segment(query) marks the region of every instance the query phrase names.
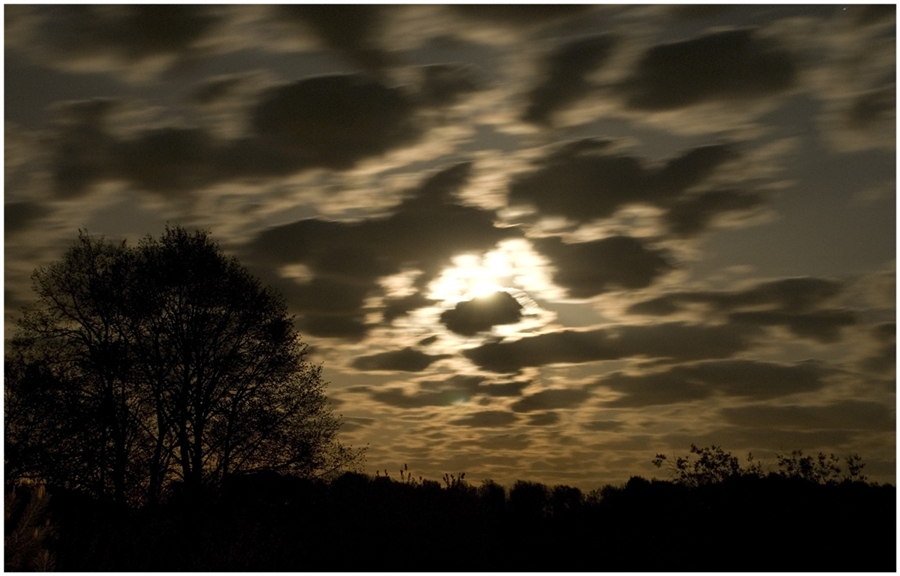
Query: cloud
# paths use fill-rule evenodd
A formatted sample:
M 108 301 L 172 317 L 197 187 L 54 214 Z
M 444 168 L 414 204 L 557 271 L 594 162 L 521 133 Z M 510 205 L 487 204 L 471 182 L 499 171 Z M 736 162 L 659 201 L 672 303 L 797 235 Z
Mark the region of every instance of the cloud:
M 668 226 L 672 233 L 678 236 L 687 237 L 694 236 L 706 230 L 723 215 L 731 213 L 745 213 L 761 207 L 764 203 L 763 197 L 757 194 L 728 190 L 721 190 L 702 193 L 697 195 L 688 196 L 674 203 L 663 216 L 663 220 Z
M 862 367 L 867 370 L 880 373 L 891 374 L 895 372 L 896 366 L 896 322 L 886 322 L 876 326 L 870 331 L 878 344 L 878 349 L 875 354 L 866 358 L 862 362 Z
M 301 283 L 286 279 L 276 279 L 269 283 L 284 295 L 293 311 L 301 316 L 294 320 L 301 332 L 308 332 L 320 336 L 358 339 L 364 336 L 368 329 L 365 320 L 364 303 L 372 288 L 369 284 L 345 278 L 324 276 L 313 278 L 309 282 Z
M 501 373 L 513 373 L 525 368 L 561 363 L 574 364 L 639 356 L 674 361 L 685 361 L 712 358 L 726 358 L 746 349 L 757 332 L 751 327 L 725 325 L 708 326 L 679 323 L 666 323 L 647 326 L 622 326 L 614 328 L 583 331 L 566 330 L 529 337 L 510 342 L 492 342 L 464 351 L 463 355 L 483 369 Z
M 116 142 L 106 133 L 106 123 L 111 112 L 119 104 L 111 99 L 93 99 L 59 104 L 54 107 L 53 114 L 57 131 L 48 143 L 53 158 L 52 177 L 56 194 L 62 197 L 78 197 L 89 191 L 91 183 L 110 173 L 115 162 L 112 157 Z
M 86 68 L 90 70 L 100 70 L 102 65 L 109 66 L 110 60 L 124 67 L 145 65 L 152 69 L 159 69 L 161 56 L 167 68 L 195 50 L 202 39 L 212 33 L 219 19 L 214 8 L 202 6 L 155 5 L 61 5 L 34 7 L 15 7 L 6 13 L 14 12 L 12 18 L 21 18 L 30 24 L 26 37 L 28 41 L 16 45 L 35 59 L 46 65 L 62 68 Z
M 517 419 L 515 415 L 506 411 L 483 411 L 474 413 L 462 418 L 450 421 L 449 424 L 458 426 L 479 427 L 503 427 L 515 423 Z
M 514 324 L 522 318 L 522 305 L 512 296 L 506 292 L 500 291 L 494 293 L 458 303 L 453 309 L 447 310 L 441 314 L 440 319 L 450 330 L 459 334 L 471 336 L 479 332 L 490 330 L 494 325 L 505 324 Z
M 448 406 L 458 402 L 465 402 L 467 398 L 451 390 L 424 392 L 409 395 L 403 388 L 392 387 L 384 390 L 369 391 L 370 397 L 377 402 L 404 409 L 412 409 L 433 406 Z
M 389 150 L 413 142 L 421 133 L 414 120 L 415 104 L 399 89 L 386 87 L 378 82 L 359 75 L 317 76 L 272 89 L 265 94 L 253 112 L 252 124 L 256 135 L 273 148 L 295 157 L 299 165 L 317 166 L 338 169 L 349 168 L 361 159 L 379 155 Z
M 716 393 L 736 397 L 765 399 L 822 389 L 825 384 L 823 378 L 828 371 L 816 363 L 783 364 L 743 359 L 709 361 L 676 366 L 660 371 L 646 374 L 630 375 L 619 372 L 603 378 L 596 383 L 624 394 L 624 396 L 606 404 L 610 407 L 639 407 L 675 403 L 707 398 Z
M 582 425 L 583 428 L 590 431 L 598 432 L 613 431 L 617 430 L 622 427 L 622 422 L 616 421 L 597 420 L 588 422 Z
M 672 269 L 663 252 L 646 248 L 640 240 L 626 236 L 613 236 L 604 239 L 579 243 L 566 243 L 555 237 L 532 240 L 536 250 L 551 260 L 556 270 L 553 277 L 557 284 L 567 289 L 571 296 L 577 298 L 588 298 L 615 289 L 633 289 L 647 287 L 660 276 Z
M 720 413 L 731 424 L 756 428 L 772 428 L 799 429 L 807 431 L 818 430 L 870 430 L 887 431 L 894 430 L 896 426 L 896 416 L 888 406 L 875 402 L 848 400 L 821 406 L 752 406 L 723 408 Z
M 428 299 L 420 292 L 415 292 L 417 293 L 401 298 L 386 299 L 382 314 L 385 323 L 389 324 L 395 319 L 406 315 L 411 311 L 432 305 L 437 301 Z
M 692 305 L 701 305 L 726 315 L 728 321 L 735 324 L 759 326 L 783 326 L 799 337 L 814 339 L 825 344 L 840 340 L 842 328 L 856 324 L 858 316 L 852 311 L 844 309 L 822 308 L 844 291 L 844 285 L 837 280 L 811 277 L 799 277 L 767 281 L 742 290 L 720 291 L 672 292 L 628 307 L 628 313 L 658 316 L 667 316 L 686 310 Z
M 550 389 L 540 391 L 534 394 L 527 396 L 511 405 L 512 410 L 516 412 L 529 412 L 539 410 L 550 410 L 571 408 L 576 407 L 582 404 L 590 398 L 590 392 L 586 389 Z
M 445 355 L 431 355 L 409 348 L 405 349 L 358 357 L 353 361 L 352 366 L 358 370 L 373 371 L 398 371 L 419 372 L 424 370 L 434 362 L 449 356 Z
M 24 201 L 6 202 L 4 205 L 4 234 L 8 236 L 29 230 L 34 224 L 34 223 L 50 213 L 50 209 L 39 203 Z
M 123 179 L 140 189 L 173 197 L 221 182 L 244 179 L 276 178 L 315 168 L 342 170 L 352 168 L 359 162 L 411 144 L 421 138 L 424 132 L 418 116 L 420 104 L 400 89 L 388 87 L 363 75 L 350 74 L 312 77 L 266 89 L 255 104 L 244 104 L 250 117 L 250 133 L 223 140 L 206 127 L 177 125 L 160 126 L 145 130 L 122 140 L 109 131 L 112 115 L 124 105 L 111 99 L 69 103 L 58 108 L 57 132 L 51 139 L 54 179 L 58 196 L 71 197 L 86 193 L 94 182 L 106 179 Z M 235 87 L 234 78 L 203 86 L 193 99 L 214 100 Z
M 792 277 L 761 282 L 742 290 L 720 291 L 688 291 L 672 292 L 631 306 L 627 311 L 634 314 L 667 315 L 685 309 L 687 305 L 698 304 L 709 306 L 716 310 L 727 312 L 750 308 L 756 309 L 760 308 L 799 312 L 812 311 L 826 304 L 843 292 L 844 286 L 842 282 L 833 279 L 812 277 Z
M 520 382 L 485 383 L 485 377 L 475 376 L 456 375 L 442 380 L 425 380 L 417 383 L 417 390 L 411 394 L 405 388 L 393 387 L 385 389 L 375 389 L 368 387 L 362 387 L 354 391 L 366 393 L 375 401 L 401 408 L 416 408 L 430 406 L 445 406 L 467 402 L 478 396 L 483 397 L 518 397 L 530 382 Z
M 376 71 L 381 69 L 390 63 L 390 56 L 379 45 L 379 39 L 385 19 L 385 7 L 374 5 L 286 5 L 278 6 L 276 10 L 279 15 L 309 26 L 326 46 L 347 59 L 351 63 L 363 69 Z
M 349 432 L 375 424 L 377 420 L 373 418 L 363 417 L 343 417 L 340 429 L 341 432 Z
M 550 426 L 559 422 L 560 418 L 559 414 L 556 412 L 545 412 L 543 413 L 531 414 L 526 425 L 533 426 Z
M 547 57 L 545 78 L 529 95 L 529 105 L 523 116 L 524 121 L 539 124 L 549 124 L 553 113 L 576 101 L 587 94 L 591 88 L 586 75 L 602 66 L 611 54 L 614 42 L 610 36 L 593 36 L 576 40 L 561 47 Z
M 535 170 L 517 176 L 509 185 L 509 201 L 511 205 L 532 205 L 544 216 L 560 216 L 579 222 L 609 217 L 624 206 L 641 204 L 667 208 L 687 191 L 709 179 L 720 166 L 737 157 L 733 147 L 719 144 L 699 147 L 687 151 L 657 168 L 646 168 L 640 158 L 615 152 L 612 142 L 598 139 L 584 139 L 563 145 L 546 157 L 534 163 Z
M 566 5 L 488 4 L 449 5 L 449 8 L 468 19 L 486 22 L 493 25 L 517 28 L 545 27 L 555 24 L 562 20 L 570 19 L 583 14 L 591 9 L 591 6 L 581 5 Z
M 700 103 L 718 100 L 737 101 L 763 97 L 782 92 L 793 86 L 797 75 L 797 68 L 790 55 L 768 41 L 759 37 L 750 29 L 717 32 L 685 41 L 655 46 L 643 56 L 634 73 L 620 88 L 630 107 L 642 110 L 661 110 L 681 108 Z
M 795 313 L 775 311 L 743 311 L 730 314 L 729 318 L 732 322 L 750 324 L 761 326 L 781 326 L 785 327 L 797 336 L 816 340 L 823 343 L 830 343 L 839 341 L 842 337 L 841 332 L 842 328 L 853 325 L 857 323 L 857 317 L 854 312 L 847 310 L 822 310 L 806 313 Z
M 421 68 L 423 80 L 417 96 L 420 103 L 427 107 L 439 107 L 448 106 L 458 103 L 464 96 L 484 89 L 486 84 L 484 80 L 471 65 L 448 64 L 433 64 Z

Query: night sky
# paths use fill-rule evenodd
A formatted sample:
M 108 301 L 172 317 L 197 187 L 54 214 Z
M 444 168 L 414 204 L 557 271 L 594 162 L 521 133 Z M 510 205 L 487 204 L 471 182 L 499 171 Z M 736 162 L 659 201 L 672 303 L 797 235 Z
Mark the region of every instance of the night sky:
M 488 478 L 507 485 L 519 479 L 592 488 L 636 475 L 666 477 L 650 463 L 656 453 L 687 454 L 690 445 L 720 445 L 743 459 L 750 451 L 774 470 L 776 452 L 861 454 L 870 480 L 895 483 L 896 7 L 851 5 L 653 6 L 422 5 L 296 6 L 5 6 L 5 310 L 7 338 L 20 307 L 32 299 L 30 273 L 58 259 L 82 229 L 111 239 L 159 236 L 167 223 L 208 230 L 222 248 L 283 293 L 314 362 L 322 364 L 335 411 L 343 415 L 342 442 L 368 449 L 365 471 L 408 469 L 429 479 L 463 471 L 473 483 Z

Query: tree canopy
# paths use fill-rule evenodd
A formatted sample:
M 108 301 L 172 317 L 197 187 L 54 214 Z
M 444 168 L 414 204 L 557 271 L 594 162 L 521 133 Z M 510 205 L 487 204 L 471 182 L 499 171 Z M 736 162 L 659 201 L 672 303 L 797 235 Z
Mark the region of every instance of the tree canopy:
M 177 482 L 190 492 L 217 485 L 229 474 L 265 470 L 310 477 L 337 471 L 361 456 L 335 440 L 341 421 L 331 412 L 320 367 L 307 361 L 307 346 L 296 331 L 282 296 L 259 282 L 235 258 L 225 255 L 207 232 L 168 226 L 161 238 L 147 237 L 134 246 L 111 242 L 82 232 L 60 261 L 33 272 L 36 301 L 25 309 L 8 350 L 6 365 L 6 478 L 28 476 L 127 503 L 155 502 Z

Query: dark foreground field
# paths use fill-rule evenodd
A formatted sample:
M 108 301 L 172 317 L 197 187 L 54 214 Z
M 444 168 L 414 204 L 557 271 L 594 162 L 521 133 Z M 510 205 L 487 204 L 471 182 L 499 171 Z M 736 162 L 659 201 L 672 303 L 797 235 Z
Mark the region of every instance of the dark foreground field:
M 348 473 L 329 483 L 272 476 L 246 477 L 233 481 L 214 497 L 178 498 L 152 508 L 118 510 L 62 490 L 49 490 L 38 503 L 34 489 L 21 488 L 7 503 L 6 570 L 45 568 L 67 571 L 725 571 L 896 571 L 896 487 L 853 482 L 825 485 L 797 478 L 745 476 L 693 488 L 673 482 L 633 478 L 624 486 L 608 486 L 585 495 L 575 488 L 519 482 L 509 489 L 489 482 L 476 487 L 449 476 L 443 484 L 429 481 L 402 481 Z

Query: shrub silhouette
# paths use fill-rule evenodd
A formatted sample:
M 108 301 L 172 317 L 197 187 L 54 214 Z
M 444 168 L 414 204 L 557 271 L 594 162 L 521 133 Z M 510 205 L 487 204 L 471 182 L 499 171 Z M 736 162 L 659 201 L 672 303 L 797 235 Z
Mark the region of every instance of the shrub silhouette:
M 753 460 L 753 454 L 748 454 L 748 466 L 743 468 L 737 458 L 719 446 L 712 446 L 699 448 L 692 443 L 689 456 L 677 456 L 673 462 L 664 454 L 657 454 L 652 463 L 658 468 L 667 467 L 675 482 L 686 486 L 695 487 L 716 484 L 740 477 L 766 477 L 761 462 Z M 777 475 L 786 478 L 800 479 L 819 484 L 835 484 L 843 482 L 866 482 L 866 477 L 862 473 L 865 464 L 859 455 L 852 454 L 845 457 L 846 470 L 842 469 L 837 456 L 820 452 L 815 456 L 803 456 L 802 450 L 793 450 L 790 455 L 776 454 L 778 469 Z

